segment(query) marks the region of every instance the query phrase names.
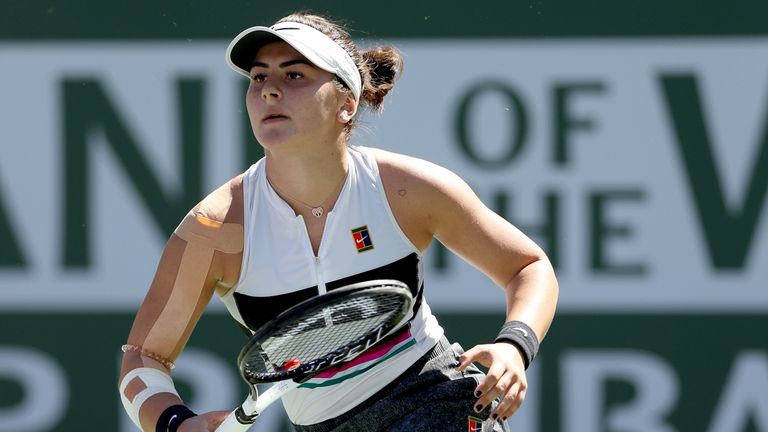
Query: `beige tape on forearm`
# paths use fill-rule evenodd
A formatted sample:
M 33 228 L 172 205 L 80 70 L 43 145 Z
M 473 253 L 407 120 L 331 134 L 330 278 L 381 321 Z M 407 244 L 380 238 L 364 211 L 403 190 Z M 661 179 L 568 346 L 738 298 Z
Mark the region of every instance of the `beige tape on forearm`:
M 178 395 L 171 377 L 159 370 L 152 368 L 138 368 L 130 371 L 125 375 L 120 385 L 120 392 L 121 400 L 126 412 L 134 423 L 141 429 L 140 412 L 142 405 L 151 397 L 160 393 L 170 393 L 178 397 Z
M 188 214 L 174 233 L 187 243 L 185 247 L 170 296 L 143 343 L 145 347 L 166 347 L 170 352 L 169 356 L 172 361 L 180 352 L 179 342 L 185 340 L 197 309 L 205 306 L 200 304 L 207 278 L 215 252 L 230 253 L 239 253 L 243 247 L 243 226 L 238 224 L 222 223 L 198 215 Z
M 193 317 L 204 288 L 206 278 L 214 252 L 211 248 L 196 243 L 188 243 L 185 248 L 171 294 L 159 316 L 148 333 L 144 343 L 144 347 L 162 347 L 171 352 L 170 359 L 174 361 L 175 353 L 175 348 L 180 338 L 185 332 Z

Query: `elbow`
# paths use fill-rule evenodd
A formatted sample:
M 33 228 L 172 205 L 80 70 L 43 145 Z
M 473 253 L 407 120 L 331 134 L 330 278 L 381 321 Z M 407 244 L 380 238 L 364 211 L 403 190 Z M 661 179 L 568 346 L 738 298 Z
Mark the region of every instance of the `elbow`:
M 556 308 L 557 301 L 559 297 L 559 283 L 553 266 L 549 259 L 545 257 L 543 266 L 545 267 L 545 277 L 547 281 L 545 285 L 549 287 L 550 294 L 553 305 L 553 309 Z
M 543 251 L 539 254 L 534 256 L 517 272 L 504 285 L 510 293 L 517 293 L 526 297 L 532 295 L 541 300 L 554 312 L 559 296 L 559 285 L 554 268 L 551 262 Z M 522 293 L 519 289 L 523 288 Z
M 559 294 L 559 285 L 554 267 L 547 255 L 542 251 L 534 263 L 536 264 L 536 270 L 542 286 L 547 292 L 548 297 L 551 297 L 552 304 L 556 304 Z

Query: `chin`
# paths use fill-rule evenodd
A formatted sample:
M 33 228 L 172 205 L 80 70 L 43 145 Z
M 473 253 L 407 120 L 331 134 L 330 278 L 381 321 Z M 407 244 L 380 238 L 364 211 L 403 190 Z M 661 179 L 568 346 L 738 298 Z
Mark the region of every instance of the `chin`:
M 280 133 L 268 133 L 266 134 L 257 135 L 256 138 L 261 145 L 267 150 L 275 149 L 289 145 L 290 140 L 290 136 L 288 134 Z

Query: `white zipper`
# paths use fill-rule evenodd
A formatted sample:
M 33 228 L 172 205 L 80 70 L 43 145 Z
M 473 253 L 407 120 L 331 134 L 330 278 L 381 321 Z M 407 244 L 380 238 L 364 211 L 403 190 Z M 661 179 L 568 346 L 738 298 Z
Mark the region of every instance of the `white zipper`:
M 327 291 L 327 289 L 324 281 L 321 275 L 321 271 L 320 258 L 316 256 L 315 255 L 314 261 L 315 259 L 315 267 L 317 278 L 319 295 L 324 295 Z
M 320 269 L 320 258 L 317 256 L 314 257 L 315 263 L 315 268 L 317 276 L 318 286 L 318 295 L 321 296 L 327 293 L 325 282 L 321 276 Z M 323 315 L 326 327 L 331 327 L 334 325 L 332 319 L 331 308 L 323 308 Z
M 327 214 L 326 219 L 325 226 L 324 226 L 317 255 L 314 256 L 316 276 L 317 275 L 318 291 L 319 295 L 327 294 L 327 287 L 321 271 L 321 262 L 320 258 L 323 254 L 323 250 L 325 241 L 333 230 L 333 225 L 335 222 L 334 212 L 332 211 Z M 309 238 L 308 233 L 306 238 Z M 310 243 L 310 249 L 311 247 L 311 241 Z
M 325 294 L 327 290 L 325 283 L 321 274 L 321 265 L 319 256 L 315 255 L 311 242 L 307 228 L 302 216 L 298 215 L 295 220 L 297 224 L 300 224 L 309 254 L 313 256 L 318 289 L 318 294 L 321 295 Z M 320 250 L 318 248 L 318 255 L 320 254 Z

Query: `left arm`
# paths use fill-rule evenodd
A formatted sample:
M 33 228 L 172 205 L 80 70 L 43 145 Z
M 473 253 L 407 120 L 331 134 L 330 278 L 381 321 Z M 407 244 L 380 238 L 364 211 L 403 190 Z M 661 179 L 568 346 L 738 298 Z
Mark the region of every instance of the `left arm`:
M 544 338 L 553 319 L 558 295 L 558 284 L 552 267 L 545 253 L 534 242 L 518 229 L 485 206 L 465 182 L 449 170 L 424 161 L 386 152 L 377 152 L 379 167 L 388 197 L 399 224 L 417 247 L 425 249 L 433 236 L 452 251 L 477 268 L 504 290 L 506 301 L 506 321 L 522 321 L 533 329 L 539 341 Z M 483 409 L 495 399 L 501 396 L 501 402 L 490 415 L 500 419 L 508 417 L 522 404 L 527 387 L 524 361 L 517 347 L 509 343 L 502 342 L 475 346 L 462 355 L 459 371 L 476 361 L 488 368 L 487 377 L 476 387 L 477 403 Z
M 435 203 L 429 206 L 440 216 L 436 218 L 435 237 L 452 251 L 476 267 L 504 290 L 506 299 L 506 321 L 517 320 L 527 323 L 536 333 L 540 341 L 546 335 L 553 318 L 557 301 L 558 285 L 551 265 L 546 255 L 537 245 L 514 226 L 486 207 L 465 183 L 456 177 L 446 195 L 438 196 Z

